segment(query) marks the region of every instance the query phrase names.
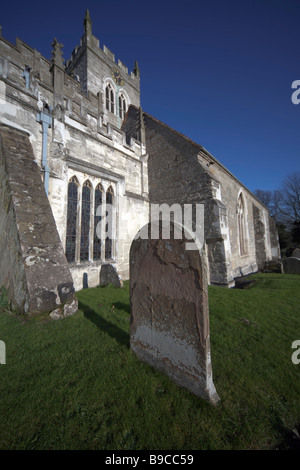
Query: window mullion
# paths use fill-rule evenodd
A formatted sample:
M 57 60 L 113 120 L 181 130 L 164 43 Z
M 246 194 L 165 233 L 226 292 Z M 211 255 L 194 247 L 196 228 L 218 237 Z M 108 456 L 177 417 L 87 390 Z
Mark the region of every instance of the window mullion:
M 95 204 L 95 192 L 92 187 L 91 191 L 90 206 L 90 221 L 89 240 L 89 260 L 94 260 L 94 226 L 95 218 L 94 220 Z
M 103 192 L 102 199 L 101 212 L 102 216 L 101 221 L 101 260 L 105 260 L 105 236 L 106 214 L 106 201 L 105 192 Z
M 81 231 L 81 227 L 82 201 L 82 187 L 78 186 L 78 193 L 77 214 L 77 218 L 76 237 L 75 258 L 75 263 L 80 263 L 80 251 Z

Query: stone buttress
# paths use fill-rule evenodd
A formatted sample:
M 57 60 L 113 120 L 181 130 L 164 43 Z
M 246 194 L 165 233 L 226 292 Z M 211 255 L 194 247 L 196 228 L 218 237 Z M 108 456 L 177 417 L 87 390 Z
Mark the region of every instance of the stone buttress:
M 7 290 L 9 298 L 13 306 L 23 313 L 33 314 L 54 311 L 61 316 L 72 314 L 77 310 L 77 301 L 74 295 L 73 282 L 54 219 L 41 177 L 41 171 L 34 159 L 32 147 L 28 135 L 24 132 L 1 124 L 0 129 L 0 255 L 1 262 L 0 282 Z

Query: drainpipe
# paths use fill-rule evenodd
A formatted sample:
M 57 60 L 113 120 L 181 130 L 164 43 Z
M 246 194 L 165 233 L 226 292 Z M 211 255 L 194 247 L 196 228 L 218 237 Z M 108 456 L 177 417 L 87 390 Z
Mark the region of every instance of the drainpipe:
M 120 130 L 121 126 L 120 114 L 119 107 L 119 92 L 120 88 L 117 84 L 116 104 L 116 108 L 118 124 L 118 127 Z
M 52 122 L 52 118 L 51 113 L 52 109 L 50 106 L 50 109 L 44 108 L 44 111 L 37 113 L 37 122 L 42 123 L 42 167 L 44 174 L 44 182 L 45 190 L 48 197 L 49 183 L 49 178 L 50 168 L 48 167 L 47 154 L 48 127 L 51 127 Z

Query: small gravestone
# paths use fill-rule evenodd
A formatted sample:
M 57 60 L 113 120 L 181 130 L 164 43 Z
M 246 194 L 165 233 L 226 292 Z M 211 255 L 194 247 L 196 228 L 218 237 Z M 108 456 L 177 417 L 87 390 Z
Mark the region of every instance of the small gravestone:
M 282 260 L 282 272 L 286 274 L 300 274 L 300 259 L 295 257 L 289 257 Z
M 272 261 L 266 261 L 262 270 L 260 270 L 264 273 L 281 273 L 282 269 L 281 261 L 279 260 L 274 260 Z
M 300 248 L 297 248 L 293 251 L 292 256 L 293 257 L 300 259 Z
M 156 240 L 138 238 L 138 234 L 132 244 L 130 252 L 130 294 L 131 310 L 130 343 L 131 348 L 140 360 L 147 363 L 168 375 L 177 384 L 186 388 L 196 395 L 216 404 L 220 400 L 213 383 L 210 350 L 208 298 L 206 264 L 198 249 L 192 250 L 186 250 L 186 239 L 162 239 L 160 233 L 160 238 Z M 145 226 L 140 233 L 145 233 Z
M 100 276 L 100 286 L 106 286 L 110 284 L 118 288 L 123 287 L 123 283 L 118 274 L 114 266 L 110 264 L 106 264 L 101 267 Z

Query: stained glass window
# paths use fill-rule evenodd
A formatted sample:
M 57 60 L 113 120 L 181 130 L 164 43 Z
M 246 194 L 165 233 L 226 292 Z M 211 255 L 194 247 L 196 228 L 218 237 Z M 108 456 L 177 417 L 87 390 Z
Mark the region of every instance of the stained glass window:
M 68 262 L 75 262 L 76 242 L 77 215 L 78 193 L 78 182 L 75 176 L 70 179 L 68 186 L 68 195 L 67 218 L 67 222 L 66 245 L 66 255 Z
M 101 184 L 96 187 L 94 194 L 94 201 L 92 201 L 92 185 L 88 180 L 83 184 L 81 202 L 79 196 L 79 184 L 77 179 L 74 177 L 69 180 L 68 189 L 67 226 L 66 241 L 66 257 L 69 262 L 73 262 L 78 261 L 76 257 L 76 235 L 80 234 L 80 241 L 78 238 L 78 253 L 80 247 L 80 261 L 89 261 L 90 257 L 90 244 L 93 240 L 93 252 L 92 254 L 93 260 L 101 260 L 101 252 L 104 243 L 104 256 L 106 260 L 111 259 L 113 255 L 114 216 L 114 193 L 111 185 L 105 193 Z M 81 213 L 81 226 L 79 226 L 77 213 Z M 102 218 L 105 218 L 105 227 L 101 224 Z M 94 227 L 93 232 L 91 232 L 92 222 L 94 222 Z M 93 206 L 93 213 L 90 212 Z M 105 228 L 105 233 L 102 232 Z
M 101 226 L 102 204 L 102 197 L 103 189 L 101 185 L 100 184 L 96 187 L 95 191 L 95 195 L 94 218 L 94 237 L 93 256 L 93 260 L 97 260 L 101 259 L 101 246 L 102 242 L 101 237 Z
M 105 229 L 107 236 L 105 240 L 105 259 L 111 259 L 112 257 L 112 247 L 113 225 L 113 191 L 112 187 L 109 187 L 106 193 L 106 227 Z
M 89 241 L 90 223 L 91 201 L 91 184 L 88 180 L 83 184 L 82 193 L 82 197 L 81 220 L 81 235 L 80 256 L 80 260 L 85 261 L 89 259 Z

